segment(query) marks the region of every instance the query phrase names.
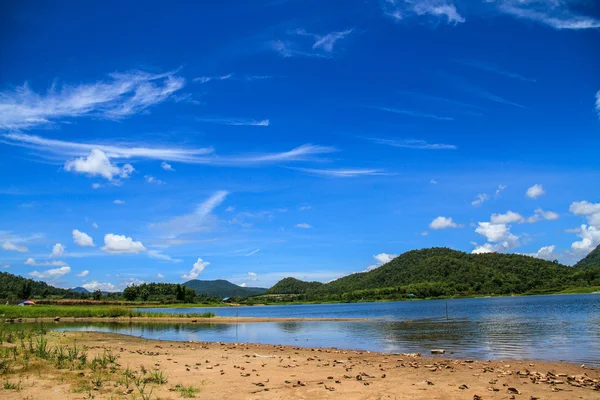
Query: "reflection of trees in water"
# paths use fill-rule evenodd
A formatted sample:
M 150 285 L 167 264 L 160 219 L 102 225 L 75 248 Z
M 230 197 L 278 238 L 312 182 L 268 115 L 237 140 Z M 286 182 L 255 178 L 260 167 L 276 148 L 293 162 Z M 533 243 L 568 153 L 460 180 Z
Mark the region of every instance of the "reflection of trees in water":
M 296 333 L 302 330 L 303 326 L 303 322 L 286 321 L 284 322 L 279 322 L 277 323 L 277 327 L 282 331 L 288 333 Z
M 206 332 L 225 332 L 235 328 L 229 324 L 211 324 L 207 323 L 195 324 L 159 323 L 131 323 L 109 322 L 99 322 L 97 323 L 63 323 L 56 327 L 62 330 L 83 330 L 92 331 L 96 330 L 104 332 L 119 333 L 127 334 L 137 336 L 147 336 L 160 337 L 160 334 L 180 334 Z

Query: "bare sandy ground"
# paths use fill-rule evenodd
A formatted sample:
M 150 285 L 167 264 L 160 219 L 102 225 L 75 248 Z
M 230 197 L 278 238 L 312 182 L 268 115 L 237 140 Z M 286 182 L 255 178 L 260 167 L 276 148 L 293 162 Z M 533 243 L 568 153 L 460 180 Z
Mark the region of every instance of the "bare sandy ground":
M 600 370 L 571 364 L 519 361 L 471 361 L 327 349 L 300 348 L 266 345 L 154 341 L 113 334 L 68 332 L 70 333 L 49 333 L 50 341 L 88 346 L 90 355 L 109 349 L 120 356 L 117 362 L 124 368 L 162 369 L 169 381 L 162 385 L 153 385 L 152 399 L 180 399 L 182 394 L 174 390 L 177 384 L 192 385 L 200 390 L 196 397 L 203 399 L 473 399 L 583 399 L 600 400 Z M 90 393 L 74 393 L 74 382 L 64 377 L 75 372 L 53 370 L 45 372 L 23 374 L 20 378 L 22 388 L 20 392 L 0 390 L 0 399 L 87 399 Z M 129 393 L 117 384 L 105 384 L 101 389 L 92 391 L 91 395 L 98 399 L 141 399 L 135 392 Z M 91 372 L 79 373 L 81 379 L 86 379 Z

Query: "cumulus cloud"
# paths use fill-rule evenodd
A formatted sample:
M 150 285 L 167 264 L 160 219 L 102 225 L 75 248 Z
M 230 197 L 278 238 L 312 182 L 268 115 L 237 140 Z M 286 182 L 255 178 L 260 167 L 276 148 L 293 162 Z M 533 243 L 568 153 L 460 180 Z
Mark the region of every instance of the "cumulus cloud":
M 433 220 L 429 225 L 430 228 L 435 230 L 453 228 L 460 228 L 464 226 L 462 225 L 456 224 L 452 219 L 451 217 L 447 217 L 439 216 Z
M 505 224 L 519 222 L 523 222 L 525 219 L 519 214 L 509 210 L 509 211 L 504 214 L 492 214 L 491 219 L 491 223 L 494 224 Z
M 103 151 L 96 149 L 92 149 L 90 153 L 87 157 L 80 157 L 65 163 L 64 167 L 66 171 L 85 174 L 91 176 L 100 176 L 110 181 L 115 177 L 128 178 L 129 176 L 135 169 L 129 164 L 125 164 L 121 167 L 112 164 L 108 156 Z
M 471 253 L 476 254 L 495 252 L 505 252 L 515 248 L 520 245 L 518 236 L 515 235 L 510 232 L 510 227 L 504 223 L 496 224 L 489 222 L 479 222 L 475 232 L 483 236 L 485 236 L 488 242 L 481 245 L 477 245 L 475 249 Z
M 164 279 L 165 277 L 163 274 L 159 273 L 156 275 L 157 279 Z
M 15 251 L 24 253 L 29 251 L 27 247 L 25 246 L 20 246 L 16 245 L 9 241 L 4 241 L 2 245 L 2 249 L 9 251 Z
M 87 234 L 76 229 L 75 228 L 72 232 L 73 241 L 78 245 L 82 247 L 94 247 L 93 239 Z M 94 227 L 97 228 L 97 224 L 96 226 L 94 222 Z
M 117 235 L 110 233 L 104 236 L 104 241 L 105 245 L 101 249 L 107 253 L 116 254 L 136 254 L 147 250 L 145 248 L 140 241 L 134 241 L 131 237 L 127 237 L 124 235 Z
M 145 180 L 149 183 L 152 183 L 160 185 L 165 184 L 165 182 L 150 175 L 146 175 L 144 176 Z
M 368 266 L 365 271 L 365 272 L 373 270 L 389 262 L 399 256 L 396 254 L 384 253 L 380 253 L 372 256 L 376 260 L 376 264 Z
M 529 255 L 533 257 L 534 257 L 551 261 L 557 259 L 557 255 L 555 252 L 556 246 L 554 245 L 550 245 L 552 246 L 546 246 L 539 249 L 536 253 L 528 254 Z
M 535 184 L 527 189 L 526 194 L 526 196 L 530 198 L 535 199 L 545 194 L 546 193 L 541 184 Z
M 571 247 L 574 253 L 579 256 L 582 257 L 586 255 L 596 248 L 600 243 L 600 230 L 594 226 L 589 226 L 585 225 L 581 225 L 581 231 L 577 234 L 581 239 L 580 241 L 576 241 L 572 243 Z
M 46 270 L 41 272 L 37 271 L 33 271 L 28 274 L 30 276 L 39 279 L 49 279 L 47 278 L 53 279 L 61 277 L 71 272 L 71 268 L 69 266 L 65 266 L 59 268 Z
M 175 259 L 168 255 L 161 252 L 157 250 L 149 250 L 147 255 L 151 258 L 163 261 L 166 261 L 176 263 L 182 262 L 184 260 L 179 259 Z
M 64 254 L 65 250 L 65 246 L 59 243 L 56 243 L 53 247 L 50 257 L 56 257 L 54 258 L 60 257 Z
M 192 268 L 189 272 L 188 274 L 184 274 L 182 277 L 185 279 L 196 279 L 204 270 L 210 263 L 206 261 L 204 261 L 200 258 L 199 257 L 195 263 L 194 263 Z
M 295 225 L 295 227 L 303 229 L 309 229 L 313 227 L 307 223 L 299 223 Z
M 92 292 L 98 290 L 109 292 L 116 292 L 120 290 L 116 287 L 116 286 L 111 283 L 107 282 L 99 282 L 95 280 L 90 282 L 89 282 L 82 285 L 87 290 Z
M 171 166 L 172 165 L 164 161 L 162 162 L 161 163 L 161 168 L 167 171 L 175 172 L 174 171 L 176 170 Z
M 527 222 L 532 223 L 534 223 L 543 220 L 555 220 L 559 218 L 559 214 L 555 212 L 551 211 L 546 211 L 540 208 L 535 209 L 535 214 L 527 219 Z
M 182 88 L 185 82 L 183 78 L 176 76 L 177 71 L 172 71 L 160 74 L 155 74 L 142 71 L 133 71 L 126 73 L 111 73 L 108 80 L 74 86 L 65 85 L 59 88 L 55 83 L 44 95 L 32 91 L 26 83 L 12 90 L 0 92 L 0 129 L 17 131 L 36 128 L 53 124 L 61 120 L 87 116 L 92 117 L 102 117 L 117 120 L 136 114 L 166 100 L 174 93 Z

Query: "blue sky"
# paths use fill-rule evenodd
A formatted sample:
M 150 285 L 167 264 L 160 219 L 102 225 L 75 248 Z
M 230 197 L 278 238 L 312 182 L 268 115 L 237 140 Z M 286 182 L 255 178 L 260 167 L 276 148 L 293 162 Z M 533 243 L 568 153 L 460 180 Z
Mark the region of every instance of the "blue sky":
M 323 281 L 374 268 L 407 250 L 443 245 L 468 252 L 517 252 L 572 264 L 600 243 L 600 166 L 597 155 L 600 144 L 600 9 L 591 2 L 562 0 L 469 2 L 444 0 L 330 1 L 268 0 L 167 4 L 150 1 L 140 5 L 118 2 L 10 2 L 0 17 L 0 91 L 0 266 L 4 271 L 44 280 L 60 287 L 117 290 L 138 282 L 221 278 L 249 286 L 269 286 L 286 276 Z

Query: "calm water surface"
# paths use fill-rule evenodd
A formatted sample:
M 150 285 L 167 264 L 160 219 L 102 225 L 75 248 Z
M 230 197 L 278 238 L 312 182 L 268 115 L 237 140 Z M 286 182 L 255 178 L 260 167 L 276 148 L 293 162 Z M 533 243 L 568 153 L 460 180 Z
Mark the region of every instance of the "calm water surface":
M 154 339 L 264 343 L 311 347 L 332 347 L 397 353 L 408 352 L 428 353 L 432 348 L 443 348 L 455 358 L 498 359 L 523 359 L 572 362 L 600 366 L 600 295 L 565 295 L 448 300 L 448 320 L 445 300 L 346 304 L 272 306 L 231 308 L 171 309 L 156 309 L 162 312 L 182 313 L 212 311 L 221 316 L 234 316 L 255 317 L 374 318 L 370 321 L 352 322 L 318 321 L 223 324 L 116 324 L 104 323 L 82 324 L 59 324 L 56 329 L 114 332 Z

